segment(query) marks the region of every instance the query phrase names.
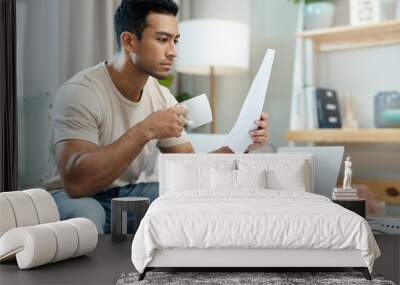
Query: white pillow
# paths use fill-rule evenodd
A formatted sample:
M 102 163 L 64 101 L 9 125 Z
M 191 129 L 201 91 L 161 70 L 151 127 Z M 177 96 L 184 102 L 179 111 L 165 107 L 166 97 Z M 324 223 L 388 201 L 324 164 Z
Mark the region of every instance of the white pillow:
M 228 190 L 233 191 L 231 190 L 236 190 L 236 170 L 226 169 L 220 169 L 212 168 L 212 180 L 211 178 L 212 184 L 212 189 L 215 190 L 222 190 L 220 189 Z
M 169 163 L 168 165 L 169 169 L 168 170 L 167 187 L 168 191 L 183 191 L 197 189 L 211 189 L 211 167 L 205 166 L 205 167 L 193 165 L 186 165 L 174 163 Z
M 267 183 L 267 172 L 264 168 L 264 170 L 236 170 L 237 182 L 237 187 L 240 188 L 267 188 L 268 184 Z
M 267 173 L 267 188 L 274 190 L 307 191 L 309 182 L 306 178 L 306 165 L 304 160 L 288 159 L 271 160 L 251 159 L 247 159 L 245 160 L 238 160 L 238 166 L 239 170 L 255 170 L 266 169 Z
M 242 188 L 267 188 L 267 181 L 266 170 L 238 170 L 218 169 L 212 168 L 212 186 L 213 190 L 228 190 L 233 191 Z
M 200 157 L 194 154 L 187 154 L 179 156 L 179 158 L 167 161 L 164 166 L 166 171 L 166 191 L 175 191 L 196 190 L 200 192 L 205 193 L 209 191 L 212 192 L 212 178 L 211 176 L 212 168 L 219 169 L 235 169 L 236 161 L 231 159 L 226 159 L 219 157 L 218 158 Z
M 273 169 L 269 170 L 267 174 L 268 186 L 269 189 L 278 190 L 304 191 L 306 186 L 305 173 L 304 163 L 294 164 L 290 171 L 285 171 L 277 169 Z

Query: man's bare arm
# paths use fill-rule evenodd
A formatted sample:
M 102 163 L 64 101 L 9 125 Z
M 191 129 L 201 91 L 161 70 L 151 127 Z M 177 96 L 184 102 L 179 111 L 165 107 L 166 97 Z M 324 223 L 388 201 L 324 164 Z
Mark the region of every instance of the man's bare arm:
M 162 153 L 195 153 L 195 152 L 190 142 L 189 142 L 170 147 L 161 147 L 159 148 Z
M 114 180 L 118 178 L 129 165 L 138 155 L 148 140 L 145 133 L 142 130 L 140 126 L 136 125 L 113 143 L 103 147 L 99 147 L 92 143 L 76 139 L 62 141 L 56 144 L 55 149 L 58 166 L 65 190 L 72 197 L 80 197 L 93 195 L 111 184 Z
M 195 153 L 195 152 L 190 142 L 188 142 L 176 146 L 168 147 L 160 147 L 160 151 L 163 153 Z M 234 153 L 227 147 L 222 147 L 212 152 L 209 153 Z
M 186 110 L 180 107 L 174 107 L 167 109 L 158 111 L 151 114 L 144 120 L 131 128 L 123 135 L 114 142 L 106 146 L 99 147 L 92 143 L 80 140 L 65 140 L 57 143 L 55 147 L 56 153 L 56 159 L 61 178 L 66 192 L 72 197 L 82 197 L 92 195 L 110 186 L 113 181 L 118 178 L 129 165 L 139 154 L 147 142 L 152 139 L 160 139 L 180 136 L 183 129 L 184 121 L 180 118 L 180 114 Z

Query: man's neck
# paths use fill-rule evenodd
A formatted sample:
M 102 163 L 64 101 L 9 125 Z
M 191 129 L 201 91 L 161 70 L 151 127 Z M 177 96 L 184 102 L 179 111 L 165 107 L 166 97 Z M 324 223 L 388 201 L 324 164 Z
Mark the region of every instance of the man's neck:
M 114 56 L 112 60 L 106 65 L 111 78 L 114 84 L 120 93 L 126 98 L 131 101 L 135 102 L 139 102 L 140 100 L 143 88 L 148 79 L 149 75 L 137 68 L 127 56 L 121 53 Z

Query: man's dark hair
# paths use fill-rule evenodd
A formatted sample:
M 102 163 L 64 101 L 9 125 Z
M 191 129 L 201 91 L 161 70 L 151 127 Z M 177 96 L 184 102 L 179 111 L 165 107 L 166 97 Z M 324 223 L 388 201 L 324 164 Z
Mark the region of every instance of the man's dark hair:
M 141 39 L 143 30 L 147 27 L 146 18 L 151 12 L 166 14 L 169 14 L 175 16 L 177 15 L 179 9 L 176 3 L 171 0 L 122 0 L 114 15 L 114 25 L 118 50 L 120 50 L 121 46 L 120 39 L 122 32 L 127 31 L 131 32 L 135 34 L 139 40 Z

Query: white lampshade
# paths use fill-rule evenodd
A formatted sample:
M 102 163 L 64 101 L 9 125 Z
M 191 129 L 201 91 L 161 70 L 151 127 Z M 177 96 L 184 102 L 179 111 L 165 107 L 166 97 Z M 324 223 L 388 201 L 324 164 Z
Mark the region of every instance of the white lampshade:
M 214 72 L 216 75 L 235 74 L 246 71 L 249 66 L 249 30 L 247 25 L 242 23 L 232 21 L 222 20 L 197 19 L 181 22 L 179 26 L 181 37 L 178 47 L 178 56 L 176 60 L 176 70 L 182 73 L 206 75 L 210 73 L 210 67 L 214 67 Z

